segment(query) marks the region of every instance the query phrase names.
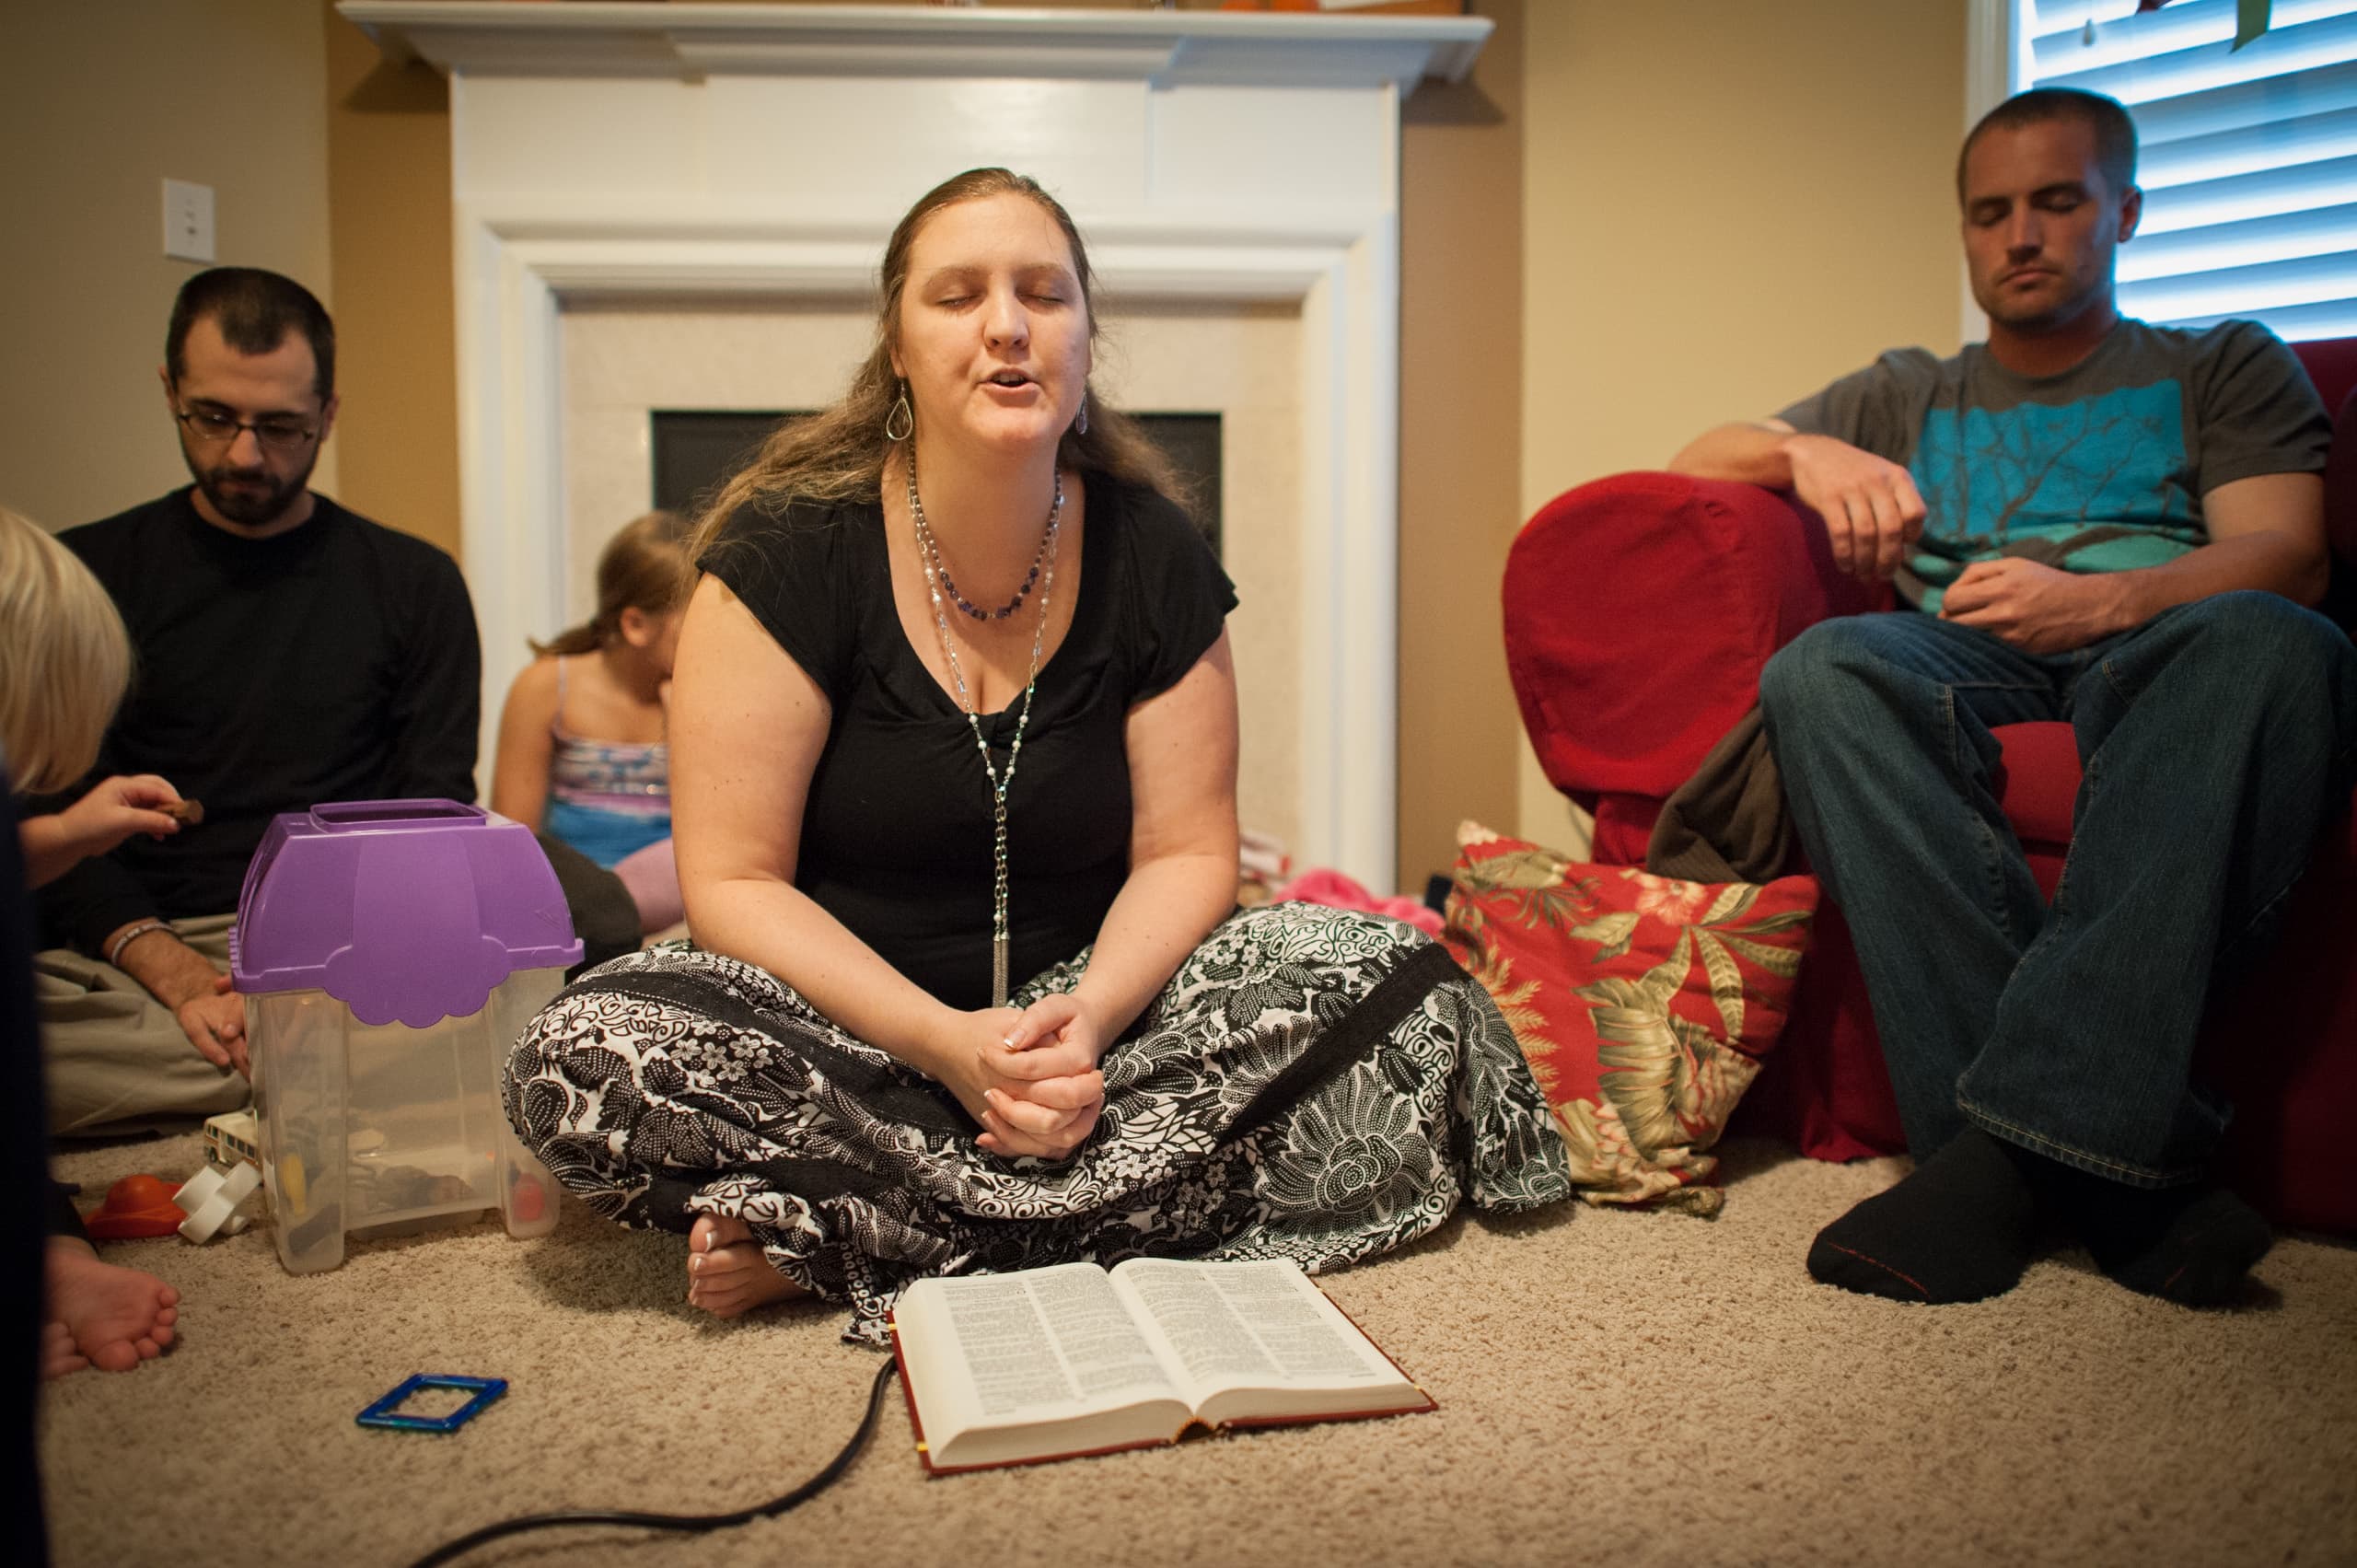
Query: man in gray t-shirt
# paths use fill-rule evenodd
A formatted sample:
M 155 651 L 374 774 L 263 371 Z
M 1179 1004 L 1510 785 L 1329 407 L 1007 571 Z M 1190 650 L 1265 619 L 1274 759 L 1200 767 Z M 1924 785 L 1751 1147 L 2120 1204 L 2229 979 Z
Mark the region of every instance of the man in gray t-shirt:
M 2103 575 L 2166 565 L 2211 543 L 2204 502 L 2242 479 L 2321 473 L 2331 433 L 2316 393 L 2290 349 L 2258 322 L 2230 319 L 2197 332 L 2118 319 L 2083 359 L 2051 374 L 2022 374 L 1989 346 L 1974 343 L 1945 362 L 1919 348 L 1894 352 L 1780 412 L 1776 421 L 1793 432 L 1822 436 L 1903 467 L 1923 505 L 1922 527 L 1891 576 L 1900 597 L 1920 610 L 1939 614 L 1946 590 L 1971 564 L 2018 558 L 2078 575 Z
M 2128 1286 L 2197 1306 L 2232 1299 L 2272 1238 L 2258 1214 L 2201 1177 L 2227 1109 L 2190 1082 L 2192 1051 L 2213 973 L 2260 947 L 2324 820 L 2347 800 L 2357 730 L 2357 652 L 2316 613 L 2328 572 L 2320 484 L 2328 425 L 2298 363 L 2271 333 L 2249 321 L 2180 331 L 2119 317 L 2113 266 L 2141 214 L 2132 123 L 2119 104 L 2094 94 L 2043 88 L 2001 104 L 1967 137 L 1957 173 L 1967 261 L 1990 337 L 1950 360 L 1897 352 L 1766 421 L 1709 431 L 1672 462 L 1678 471 L 1785 488 L 1823 517 L 1836 563 L 1863 578 L 1891 580 L 1908 609 L 1819 623 L 1777 655 L 1761 677 L 1761 713 L 1801 842 L 1852 926 L 1917 1169 L 1825 1228 L 1807 1258 L 1814 1276 L 1854 1291 L 1922 1302 L 1974 1301 L 2009 1289 L 2027 1264 L 2042 1217 L 2073 1230 L 2106 1272 Z M 2038 719 L 2072 722 L 2085 768 L 2069 859 L 2049 905 L 1997 804 L 1995 726 Z

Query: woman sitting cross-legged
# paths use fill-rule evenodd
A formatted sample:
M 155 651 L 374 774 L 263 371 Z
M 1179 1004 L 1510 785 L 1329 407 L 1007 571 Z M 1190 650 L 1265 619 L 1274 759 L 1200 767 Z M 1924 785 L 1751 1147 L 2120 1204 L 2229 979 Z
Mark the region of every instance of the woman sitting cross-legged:
M 877 345 L 840 405 L 781 430 L 715 502 L 701 531 L 670 704 L 671 775 L 678 865 L 694 945 L 628 955 L 586 974 L 534 1019 L 508 1063 L 507 1110 L 528 1144 L 570 1190 L 622 1224 L 690 1231 L 689 1299 L 724 1316 L 802 1290 L 850 1301 L 853 1336 L 875 1341 L 898 1290 L 920 1276 L 1138 1256 L 1290 1257 L 1313 1270 L 1382 1251 L 1432 1229 L 1464 1198 L 1515 1210 L 1568 1196 L 1568 1168 L 1547 1107 L 1493 1005 L 1434 944 L 1405 923 L 1299 903 L 1237 913 L 1237 694 L 1224 621 L 1234 590 L 1167 491 L 1166 466 L 1132 424 L 1087 395 L 1096 325 L 1082 241 L 1063 208 L 1028 178 L 981 168 L 943 183 L 903 217 L 886 250 Z

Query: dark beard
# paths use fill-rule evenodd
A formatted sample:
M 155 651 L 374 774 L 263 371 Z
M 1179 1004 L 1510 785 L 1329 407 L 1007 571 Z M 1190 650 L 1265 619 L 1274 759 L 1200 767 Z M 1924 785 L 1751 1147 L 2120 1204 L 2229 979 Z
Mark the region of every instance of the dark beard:
M 189 466 L 200 490 L 221 517 L 248 528 L 261 528 L 277 520 L 302 495 L 316 459 L 316 454 L 295 474 L 283 481 L 266 468 L 238 469 L 225 466 L 201 470 L 192 461 Z M 233 479 L 256 482 L 231 489 L 227 484 Z

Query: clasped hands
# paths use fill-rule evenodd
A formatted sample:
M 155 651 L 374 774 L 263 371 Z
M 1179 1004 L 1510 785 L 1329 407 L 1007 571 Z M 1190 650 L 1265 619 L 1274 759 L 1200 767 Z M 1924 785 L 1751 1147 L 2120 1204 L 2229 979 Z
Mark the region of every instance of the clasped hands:
M 1026 1009 L 996 1008 L 956 1015 L 936 1054 L 935 1076 L 947 1086 L 982 1130 L 978 1145 L 995 1155 L 1062 1159 L 1076 1150 L 1094 1129 L 1104 1104 L 1104 1080 L 1096 1064 L 1106 1044 L 1095 1016 L 1084 1001 L 1069 993 L 1042 997 Z
M 1907 469 L 1832 437 L 1797 434 L 1785 442 L 1795 495 L 1822 517 L 1837 568 L 1869 584 L 1889 578 L 1916 544 L 1927 515 L 1926 505 Z M 2108 633 L 2107 587 L 2100 578 L 2079 575 L 2020 557 L 1970 563 L 1942 596 L 1941 619 L 1981 629 L 2014 647 L 2040 656 L 2083 646 Z

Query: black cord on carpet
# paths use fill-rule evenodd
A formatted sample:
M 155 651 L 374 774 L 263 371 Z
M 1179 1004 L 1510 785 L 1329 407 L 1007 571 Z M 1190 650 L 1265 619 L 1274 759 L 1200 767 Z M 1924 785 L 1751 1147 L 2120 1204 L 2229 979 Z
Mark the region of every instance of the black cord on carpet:
M 535 1529 L 564 1526 L 621 1526 L 685 1532 L 700 1532 L 742 1525 L 757 1518 L 775 1516 L 795 1508 L 836 1481 L 867 1444 L 881 1411 L 886 1388 L 897 1370 L 897 1362 L 888 1358 L 874 1378 L 864 1419 L 844 1446 L 826 1466 L 800 1486 L 769 1502 L 732 1513 L 710 1515 L 673 1515 L 644 1512 L 574 1510 L 516 1517 L 485 1527 L 438 1548 L 412 1564 L 412 1568 L 435 1568 L 492 1540 Z

